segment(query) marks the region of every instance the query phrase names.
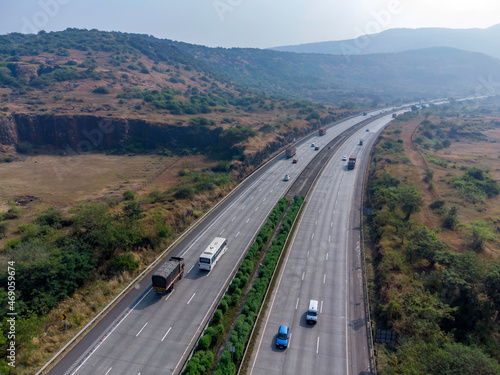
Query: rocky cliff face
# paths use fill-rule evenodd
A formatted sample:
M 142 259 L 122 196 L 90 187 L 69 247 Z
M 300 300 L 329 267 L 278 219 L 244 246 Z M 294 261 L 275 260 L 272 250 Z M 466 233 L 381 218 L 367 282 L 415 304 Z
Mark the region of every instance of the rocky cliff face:
M 231 149 L 233 154 L 245 154 L 241 144 L 237 147 L 223 144 L 220 135 L 223 129 L 198 126 L 183 126 L 149 122 L 138 119 L 125 119 L 84 115 L 46 115 L 12 114 L 0 118 L 0 145 L 14 146 L 22 144 L 29 144 L 34 148 L 43 151 L 55 151 L 69 155 L 93 152 L 129 150 L 133 149 L 142 150 L 166 149 L 175 154 L 181 154 L 185 148 L 207 149 L 212 148 L 226 148 Z M 280 136 L 252 155 L 247 155 L 243 161 L 235 164 L 235 168 L 241 176 L 246 175 L 264 162 L 273 154 L 292 142 L 294 138 L 299 139 L 313 131 L 340 119 L 332 116 L 310 123 L 310 128 Z M 351 114 L 346 112 L 343 117 Z
M 127 146 L 133 145 L 144 150 L 151 150 L 159 148 L 167 148 L 175 152 L 187 147 L 203 148 L 218 142 L 221 129 L 215 129 L 154 123 L 138 119 L 130 119 L 108 118 L 86 115 L 59 116 L 45 115 L 13 114 L 0 118 L 0 144 L 9 145 L 14 145 L 26 142 L 39 149 L 73 151 L 79 153 L 84 152 L 118 150 Z

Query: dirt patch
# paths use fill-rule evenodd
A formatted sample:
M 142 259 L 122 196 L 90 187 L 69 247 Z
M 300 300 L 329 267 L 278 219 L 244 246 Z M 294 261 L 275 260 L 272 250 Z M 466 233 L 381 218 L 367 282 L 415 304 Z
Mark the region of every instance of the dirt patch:
M 210 168 L 216 165 L 216 162 L 208 159 L 204 156 L 198 155 L 188 156 L 181 158 L 172 158 L 171 162 L 164 169 L 148 186 L 144 188 L 144 193 L 156 190 L 165 191 L 175 186 L 179 179 L 179 171 L 183 169 L 190 169 L 194 170 Z

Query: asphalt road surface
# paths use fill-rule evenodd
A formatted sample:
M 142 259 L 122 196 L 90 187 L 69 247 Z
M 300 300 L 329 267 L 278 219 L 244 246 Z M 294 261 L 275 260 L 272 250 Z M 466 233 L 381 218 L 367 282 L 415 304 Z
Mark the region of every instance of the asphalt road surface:
M 352 135 L 335 153 L 306 201 L 306 206 L 285 259 L 285 263 L 278 277 L 278 284 L 271 296 L 271 302 L 264 316 L 264 324 L 258 334 L 256 347 L 252 354 L 247 374 L 253 375 L 302 374 L 371 374 L 363 290 L 362 267 L 360 240 L 360 217 L 362 186 L 370 149 L 378 133 L 393 119 L 388 115 L 374 121 Z M 280 325 L 289 325 L 291 334 L 290 343 L 288 349 L 278 349 L 275 345 L 277 332 Z M 319 300 L 319 314 L 317 324 L 311 325 L 306 322 L 306 313 L 310 299 Z M 347 161 L 342 161 L 342 155 L 357 155 L 357 162 L 354 170 L 347 170 Z M 361 138 L 364 146 L 358 145 Z
M 174 247 L 169 256 L 184 256 L 186 273 L 182 280 L 175 284 L 174 292 L 159 296 L 150 286 L 151 275 L 147 275 L 141 284 L 136 285 L 128 294 L 53 367 L 49 374 L 101 374 L 105 375 L 122 374 L 175 374 L 179 372 L 196 341 L 259 229 L 276 203 L 284 194 L 288 187 L 317 153 L 310 143 L 324 145 L 347 129 L 367 118 L 360 115 L 330 127 L 325 136 L 312 135 L 296 145 L 299 162 L 294 164 L 282 155 L 270 162 L 247 179 L 237 191 Z M 199 256 L 214 237 L 226 237 L 228 242 L 228 250 L 210 273 L 199 270 L 196 264 Z M 282 181 L 285 174 L 290 174 L 291 181 Z

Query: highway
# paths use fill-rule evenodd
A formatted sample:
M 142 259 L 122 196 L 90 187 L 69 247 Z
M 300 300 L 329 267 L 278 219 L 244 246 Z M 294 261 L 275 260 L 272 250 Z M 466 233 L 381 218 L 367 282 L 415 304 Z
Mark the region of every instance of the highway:
M 271 296 L 271 302 L 263 318 L 265 323 L 261 327 L 247 373 L 251 375 L 298 374 L 371 374 L 364 302 L 360 239 L 360 211 L 362 187 L 369 152 L 378 133 L 393 119 L 390 114 L 370 123 L 350 137 L 337 151 L 323 172 L 306 201 L 306 206 L 285 259 L 285 263 L 278 277 L 278 284 Z M 275 345 L 277 331 L 280 325 L 289 325 L 291 335 L 288 349 L 277 349 Z M 305 321 L 306 313 L 310 299 L 319 300 L 318 324 L 310 325 Z M 342 161 L 342 155 L 358 155 L 355 170 L 347 170 L 347 161 Z M 361 138 L 364 146 L 358 145 Z
M 55 365 L 49 374 L 101 374 L 105 375 L 120 374 L 177 374 L 180 370 L 246 251 L 260 227 L 272 209 L 310 160 L 319 153 L 309 146 L 313 142 L 321 147 L 347 129 L 367 118 L 360 115 L 329 128 L 325 136 L 312 135 L 296 145 L 299 163 L 293 164 L 281 154 L 255 173 L 242 184 L 238 191 L 216 209 L 171 250 L 170 256 L 181 256 L 185 257 L 186 271 L 184 278 L 176 284 L 173 293 L 158 296 L 152 289 L 150 283 L 151 275 L 146 276 L 141 284 L 137 285 L 91 330 Z M 220 236 L 228 239 L 228 250 L 211 273 L 199 270 L 196 263 L 200 254 L 213 239 Z M 331 252 L 330 256 L 340 264 L 343 258 Z M 326 225 L 323 216 L 317 216 L 321 225 Z M 289 174 L 291 179 L 287 182 L 282 180 L 285 174 Z

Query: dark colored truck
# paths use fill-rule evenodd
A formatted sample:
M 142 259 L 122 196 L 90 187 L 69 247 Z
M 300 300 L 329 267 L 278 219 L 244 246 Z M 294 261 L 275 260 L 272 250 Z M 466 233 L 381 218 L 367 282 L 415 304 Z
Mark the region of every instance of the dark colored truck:
M 351 155 L 350 157 L 349 155 L 348 164 L 348 169 L 350 170 L 354 169 L 356 162 L 356 157 L 355 155 Z
M 290 146 L 286 148 L 285 152 L 285 156 L 288 158 L 289 158 L 293 157 L 296 153 L 296 147 L 294 146 Z
M 152 283 L 153 287 L 157 292 L 161 293 L 165 293 L 170 291 L 173 287 L 174 283 L 182 278 L 184 271 L 184 259 L 177 257 L 172 257 L 162 265 L 152 277 Z
M 319 131 L 319 136 L 322 136 L 326 134 L 327 129 L 325 128 L 320 128 Z

